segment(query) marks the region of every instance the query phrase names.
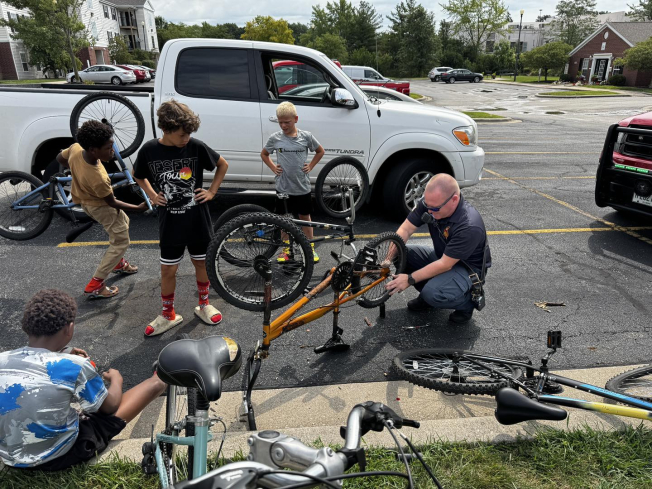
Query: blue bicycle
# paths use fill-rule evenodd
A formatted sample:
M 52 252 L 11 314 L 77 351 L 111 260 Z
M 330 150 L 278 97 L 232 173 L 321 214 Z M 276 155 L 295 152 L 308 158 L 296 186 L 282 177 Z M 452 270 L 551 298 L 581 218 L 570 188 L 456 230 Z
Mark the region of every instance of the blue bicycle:
M 27 240 L 37 237 L 45 231 L 51 222 L 55 211 L 73 222 L 74 228 L 65 239 L 70 242 L 93 225 L 94 221 L 81 210 L 80 206 L 72 201 L 69 191 L 72 180 L 69 171 L 53 174 L 44 182 L 30 174 L 18 171 L 0 173 L 0 236 L 15 240 Z M 116 162 L 120 171 L 109 174 L 114 190 L 128 186 L 148 203 L 148 213 L 153 210 L 152 205 L 144 191 L 138 187 L 123 159 L 134 153 L 140 146 L 144 138 L 145 124 L 141 113 L 135 104 L 126 98 L 108 91 L 86 96 L 78 102 L 72 112 L 70 124 L 71 132 L 74 138 L 79 127 L 88 120 L 100 120 L 114 129 L 114 148 Z

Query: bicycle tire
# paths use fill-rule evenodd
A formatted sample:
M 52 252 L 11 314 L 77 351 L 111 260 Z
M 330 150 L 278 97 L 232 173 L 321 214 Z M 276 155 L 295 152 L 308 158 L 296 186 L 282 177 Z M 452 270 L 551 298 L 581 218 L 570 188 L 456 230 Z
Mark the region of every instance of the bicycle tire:
M 619 394 L 637 398 L 645 401 L 652 402 L 652 365 L 647 365 L 620 374 L 612 378 L 606 382 L 606 389 L 607 389 Z
M 363 288 L 379 278 L 379 274 L 373 274 L 374 268 L 380 272 L 383 260 L 389 251 L 389 247 L 393 245 L 397 251 L 393 257 L 390 267 L 390 273 L 385 281 L 391 280 L 392 275 L 400 274 L 404 270 L 407 260 L 407 253 L 406 246 L 402 238 L 396 232 L 386 232 L 379 235 L 365 245 L 365 248 L 372 249 L 375 251 L 374 261 L 370 264 L 363 253 L 358 253 L 353 265 L 353 273 L 360 272 L 367 272 L 365 276 L 361 277 L 359 287 Z M 377 307 L 388 300 L 390 296 L 388 291 L 384 289 L 384 282 L 382 282 L 363 294 L 358 304 L 365 308 L 372 308 Z M 384 248 L 387 243 L 387 249 Z
M 91 221 L 92 219 L 89 215 L 85 213 L 80 205 L 76 205 L 69 209 L 54 209 L 55 212 L 67 221 L 72 221 L 71 213 L 74 214 L 75 218 L 79 223 L 83 223 Z M 46 168 L 43 173 L 43 182 L 49 182 L 51 177 L 59 173 L 63 174 L 64 167 L 54 160 Z M 69 202 L 72 201 L 72 196 L 70 191 L 71 187 L 71 182 L 67 184 L 62 184 L 64 191 Z M 63 200 L 59 191 L 58 186 L 54 186 L 54 192 L 59 201 L 63 203 Z
M 230 208 L 223 212 L 218 218 L 213 225 L 213 230 L 216 234 L 222 226 L 227 222 L 231 220 L 244 214 L 251 213 L 265 213 L 269 212 L 267 209 L 261 206 L 253 204 L 241 204 Z
M 207 250 L 206 268 L 212 286 L 224 300 L 239 308 L 250 311 L 263 311 L 265 307 L 264 298 L 264 280 L 253 268 L 255 257 L 265 257 L 272 271 L 272 289 L 271 308 L 276 309 L 282 307 L 294 301 L 305 289 L 312 275 L 314 266 L 312 250 L 308 241 L 303 233 L 294 223 L 277 215 L 268 213 L 254 213 L 241 216 L 226 223 L 212 239 Z M 295 258 L 281 263 L 267 255 L 269 248 L 290 247 L 290 254 Z M 287 233 L 289 244 L 283 242 L 282 233 Z
M 394 359 L 392 365 L 394 371 L 403 379 L 411 383 L 434 390 L 449 393 L 461 394 L 494 395 L 498 390 L 511 384 L 508 380 L 492 376 L 487 370 L 468 361 L 457 362 L 455 358 L 463 354 L 471 354 L 472 352 L 450 349 L 420 349 L 400 353 Z M 518 379 L 522 374 L 521 368 L 503 363 L 478 359 L 483 363 L 491 366 L 514 379 Z M 457 373 L 453 372 L 455 364 L 459 369 Z
M 369 183 L 367 171 L 357 159 L 342 157 L 330 161 L 319 173 L 315 186 L 315 197 L 320 210 L 331 217 L 340 218 L 352 215 L 349 203 L 344 194 L 348 190 L 352 190 L 354 194 L 354 207 L 357 212 L 366 201 L 369 188 Z
M 187 388 L 188 416 L 194 417 L 196 413 L 198 390 L 195 388 Z M 194 447 L 188 445 L 187 452 L 187 479 L 193 479 L 194 452 Z M 185 430 L 186 437 L 193 437 L 195 434 L 195 423 L 187 420 Z
M 114 140 L 118 147 L 121 157 L 125 158 L 133 154 L 139 148 L 143 141 L 145 132 L 145 124 L 142 114 L 138 108 L 132 101 L 121 95 L 110 92 L 99 92 L 99 93 L 87 95 L 76 104 L 71 114 L 70 125 L 71 135 L 75 137 L 80 126 L 88 120 L 98 120 L 112 126 L 114 133 Z M 112 101 L 123 106 L 116 108 Z
M 54 209 L 50 208 L 44 210 L 32 209 L 13 210 L 10 205 L 43 185 L 39 179 L 30 174 L 23 172 L 14 171 L 0 173 L 0 236 L 14 240 L 27 240 L 35 238 L 44 232 L 52 221 Z M 46 188 L 30 197 L 29 201 L 25 201 L 25 205 L 38 205 L 49 196 Z M 31 223 L 30 228 L 24 226 Z

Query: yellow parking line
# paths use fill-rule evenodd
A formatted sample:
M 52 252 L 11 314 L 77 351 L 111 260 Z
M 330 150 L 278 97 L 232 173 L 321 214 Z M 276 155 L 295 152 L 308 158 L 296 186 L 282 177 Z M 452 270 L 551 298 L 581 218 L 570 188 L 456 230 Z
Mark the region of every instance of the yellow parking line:
M 652 226 L 624 227 L 614 225 L 609 227 L 583 228 L 561 228 L 539 229 L 532 229 L 520 230 L 516 229 L 510 230 L 499 230 L 487 231 L 487 234 L 496 236 L 507 235 L 524 235 L 545 234 L 568 233 L 602 232 L 617 231 L 630 232 L 644 230 L 652 230 Z M 61 243 L 56 246 L 61 248 L 73 247 L 108 246 L 109 241 L 93 241 L 89 242 Z M 131 245 L 145 245 L 158 244 L 159 240 L 136 240 L 131 242 Z M 378 237 L 378 234 L 357 234 L 355 238 L 362 239 L 372 239 Z M 414 233 L 411 237 L 422 238 L 429 237 L 430 233 Z
M 595 176 L 566 176 L 558 177 L 508 177 L 514 180 L 547 180 L 568 179 L 595 179 Z M 485 177 L 481 180 L 503 180 L 506 178 L 492 177 Z
M 619 226 L 611 222 L 582 210 L 577 207 L 538 190 L 520 183 L 511 178 L 504 176 L 497 172 L 485 168 L 484 171 L 485 171 L 497 177 L 501 178 L 522 188 L 543 197 L 578 213 L 593 220 L 600 222 L 611 228 L 615 231 L 621 231 L 648 244 L 652 244 L 652 240 L 635 232 L 635 230 L 639 230 L 642 228 L 631 228 Z

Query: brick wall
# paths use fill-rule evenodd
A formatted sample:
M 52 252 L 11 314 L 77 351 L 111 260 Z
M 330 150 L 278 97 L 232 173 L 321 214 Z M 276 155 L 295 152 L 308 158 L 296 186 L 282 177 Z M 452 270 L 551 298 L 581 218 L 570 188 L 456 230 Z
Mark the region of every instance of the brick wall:
M 0 79 L 5 80 L 17 80 L 18 78 L 12 53 L 11 47 L 9 42 L 0 42 Z
M 104 55 L 104 64 L 111 64 L 108 48 L 104 47 L 89 47 L 78 51 L 77 56 L 82 62 L 82 70 L 88 67 L 87 61 L 91 66 L 99 64 L 97 60 L 95 51 L 103 51 Z

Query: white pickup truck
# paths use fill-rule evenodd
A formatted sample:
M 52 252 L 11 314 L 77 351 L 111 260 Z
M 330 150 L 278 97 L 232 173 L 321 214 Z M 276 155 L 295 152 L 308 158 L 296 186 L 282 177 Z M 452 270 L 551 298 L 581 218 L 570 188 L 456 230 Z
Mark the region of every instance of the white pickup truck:
M 373 196 L 383 202 L 389 212 L 401 219 L 421 195 L 427 180 L 433 174 L 444 172 L 453 175 L 463 188 L 480 182 L 485 153 L 477 144 L 477 125 L 472 119 L 458 112 L 432 106 L 380 100 L 368 96 L 324 54 L 308 48 L 275 43 L 206 39 L 177 39 L 166 43 L 161 53 L 154 88 L 116 87 L 140 108 L 147 126 L 145 140 L 160 133 L 155 124 L 155 112 L 160 103 L 173 98 L 188 105 L 199 114 L 202 124 L 196 135 L 225 157 L 229 163 L 228 184 L 272 188 L 274 176 L 261 161 L 260 152 L 270 134 L 279 130 L 275 114 L 277 104 L 286 99 L 297 105 L 299 117 L 298 127 L 312 132 L 325 149 L 325 156 L 312 175 L 315 180 L 320 169 L 333 158 L 344 156 L 358 160 L 367 170 Z M 38 87 L 0 87 L 0 135 L 0 171 L 19 170 L 40 176 L 59 150 L 71 144 L 69 121 L 72 109 L 82 97 L 103 86 L 50 85 Z M 281 60 L 296 61 L 299 67 L 293 75 L 297 85 L 327 84 L 329 88 L 317 96 L 310 90 L 279 93 L 273 62 Z

